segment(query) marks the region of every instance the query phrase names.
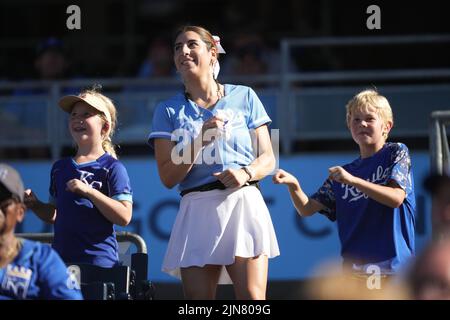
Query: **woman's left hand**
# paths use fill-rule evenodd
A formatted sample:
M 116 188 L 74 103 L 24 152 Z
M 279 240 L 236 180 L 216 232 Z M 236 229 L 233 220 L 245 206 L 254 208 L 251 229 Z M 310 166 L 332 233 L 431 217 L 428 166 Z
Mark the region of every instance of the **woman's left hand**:
M 249 175 L 242 169 L 228 169 L 222 172 L 214 173 L 212 175 L 219 179 L 227 188 L 237 188 L 243 186 L 249 179 Z

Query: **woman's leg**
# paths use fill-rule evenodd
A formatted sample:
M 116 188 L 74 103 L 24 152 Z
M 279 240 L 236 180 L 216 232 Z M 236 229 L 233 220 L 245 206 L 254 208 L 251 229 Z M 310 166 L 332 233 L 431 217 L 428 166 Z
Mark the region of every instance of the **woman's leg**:
M 268 258 L 265 254 L 252 258 L 235 257 L 235 262 L 231 265 L 227 266 L 227 270 L 233 282 L 236 299 L 243 300 L 264 300 L 266 297 L 266 293 L 268 269 Z
M 217 284 L 219 279 L 220 273 L 222 266 L 218 265 L 207 265 L 204 267 L 195 267 L 181 268 L 181 275 L 183 286 L 184 295 L 186 299 L 199 300 L 197 299 L 206 300 L 211 299 L 215 299 L 216 293 Z

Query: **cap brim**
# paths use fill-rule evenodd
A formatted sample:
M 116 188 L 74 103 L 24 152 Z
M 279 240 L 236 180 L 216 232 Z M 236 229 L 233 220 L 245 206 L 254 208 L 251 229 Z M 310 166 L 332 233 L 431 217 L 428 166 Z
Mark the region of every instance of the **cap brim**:
M 73 95 L 67 95 L 69 96 L 65 96 L 59 100 L 58 104 L 60 107 L 60 108 L 69 113 L 71 112 L 73 107 L 77 102 L 84 101 L 83 99 L 77 96 Z

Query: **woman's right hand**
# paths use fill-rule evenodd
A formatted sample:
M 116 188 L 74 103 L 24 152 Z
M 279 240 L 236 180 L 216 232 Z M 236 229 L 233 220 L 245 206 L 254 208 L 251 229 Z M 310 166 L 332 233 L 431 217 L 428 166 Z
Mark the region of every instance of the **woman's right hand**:
M 212 142 L 221 135 L 224 130 L 225 121 L 222 117 L 214 116 L 213 117 L 204 122 L 202 128 L 202 146 L 208 145 L 208 144 Z
M 273 176 L 272 180 L 274 184 L 285 184 L 289 186 L 290 187 L 295 187 L 299 185 L 298 180 L 292 175 L 286 171 L 282 170 L 283 169 L 278 169 L 276 173 Z

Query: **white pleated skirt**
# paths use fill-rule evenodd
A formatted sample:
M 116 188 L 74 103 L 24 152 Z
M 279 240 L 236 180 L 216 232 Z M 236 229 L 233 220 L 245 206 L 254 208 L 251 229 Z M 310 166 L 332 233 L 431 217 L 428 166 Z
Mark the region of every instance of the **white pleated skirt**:
M 203 192 L 193 192 L 186 195 L 181 200 L 178 214 L 174 223 L 162 267 L 162 271 L 181 279 L 180 268 L 195 266 L 202 267 L 208 264 L 223 266 L 219 280 L 219 284 L 228 284 L 232 282 L 224 266 L 233 264 L 236 256 L 247 258 L 267 255 L 270 259 L 280 254 L 278 244 L 272 222 L 268 209 L 259 190 L 254 185 L 237 189 L 215 190 Z

